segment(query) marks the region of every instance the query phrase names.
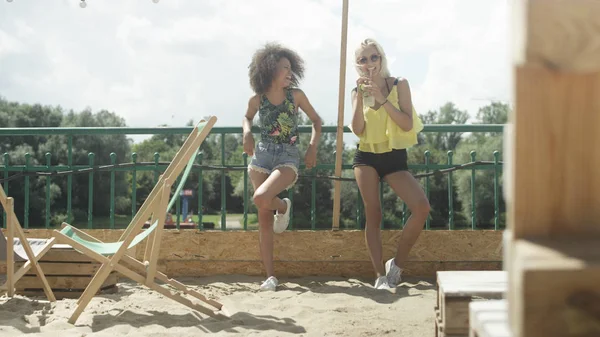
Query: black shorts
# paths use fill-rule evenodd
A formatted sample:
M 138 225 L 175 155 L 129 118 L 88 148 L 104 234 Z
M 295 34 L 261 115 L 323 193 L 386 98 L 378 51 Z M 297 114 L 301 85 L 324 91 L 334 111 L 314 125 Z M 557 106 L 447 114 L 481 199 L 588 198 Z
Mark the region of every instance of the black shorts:
M 387 175 L 399 171 L 408 171 L 407 157 L 407 153 L 406 149 L 393 149 L 392 151 L 378 154 L 369 152 L 363 152 L 357 148 L 353 162 L 353 168 L 357 166 L 371 166 L 376 170 L 381 180 Z

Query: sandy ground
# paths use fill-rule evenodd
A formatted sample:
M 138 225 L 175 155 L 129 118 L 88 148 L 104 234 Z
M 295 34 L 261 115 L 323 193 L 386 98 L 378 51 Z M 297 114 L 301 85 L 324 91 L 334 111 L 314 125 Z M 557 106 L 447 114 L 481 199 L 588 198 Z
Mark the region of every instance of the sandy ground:
M 218 321 L 197 313 L 178 303 L 132 282 L 120 282 L 118 293 L 95 296 L 74 326 L 66 321 L 75 308 L 76 299 L 64 299 L 52 304 L 42 298 L 27 298 L 18 295 L 11 299 L 0 297 L 0 336 L 7 337 L 24 335 L 33 336 L 195 336 L 203 334 L 212 334 L 220 336 L 384 336 L 427 337 L 434 336 L 434 316 L 435 290 L 432 280 L 407 279 L 395 290 L 375 290 L 370 283 L 355 279 L 306 277 L 280 280 L 281 284 L 278 292 L 258 292 L 261 278 L 232 275 L 206 278 L 181 278 L 182 282 L 223 303 L 230 316 L 230 320 Z

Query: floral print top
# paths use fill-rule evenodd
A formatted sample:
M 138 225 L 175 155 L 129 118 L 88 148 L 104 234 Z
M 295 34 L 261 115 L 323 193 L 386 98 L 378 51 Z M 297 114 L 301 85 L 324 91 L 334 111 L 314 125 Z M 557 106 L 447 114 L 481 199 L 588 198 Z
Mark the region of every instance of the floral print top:
M 268 143 L 285 144 L 295 145 L 298 140 L 298 114 L 295 108 L 292 90 L 288 89 L 286 92 L 286 97 L 282 103 L 276 106 L 270 102 L 264 94 L 262 95 L 259 110 L 259 120 L 261 128 L 261 140 Z

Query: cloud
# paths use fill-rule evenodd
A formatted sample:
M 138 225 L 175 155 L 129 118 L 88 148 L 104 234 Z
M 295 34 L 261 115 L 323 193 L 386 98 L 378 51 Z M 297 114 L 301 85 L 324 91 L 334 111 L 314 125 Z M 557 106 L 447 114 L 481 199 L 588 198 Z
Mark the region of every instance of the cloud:
M 415 91 L 416 99 L 424 109 L 433 109 L 447 101 L 453 101 L 462 109 L 466 109 L 474 116 L 480 106 L 489 104 L 491 100 L 508 101 L 509 89 L 509 76 L 510 72 L 507 48 L 507 21 L 505 2 L 494 2 L 492 6 L 486 7 L 487 11 L 480 10 L 462 11 L 460 16 L 455 16 L 452 25 L 446 27 L 446 33 L 454 39 L 452 45 L 436 48 L 429 53 L 428 62 L 428 70 L 422 84 Z
M 315 107 L 329 125 L 337 122 L 342 2 L 337 0 L 304 0 L 300 1 L 258 0 L 159 1 L 119 0 L 89 1 L 86 9 L 80 9 L 75 0 L 0 3 L 0 94 L 10 100 L 58 105 L 78 110 L 88 107 L 113 111 L 124 117 L 130 126 L 182 125 L 191 119 L 196 120 L 208 114 L 218 115 L 220 126 L 239 126 L 251 93 L 246 69 L 254 50 L 268 41 L 278 41 L 296 50 L 305 58 L 307 69 L 302 87 Z M 354 49 L 360 40 L 369 36 L 377 38 L 383 45 L 389 58 L 392 75 L 407 77 L 410 83 L 418 112 L 436 108 L 447 101 L 453 101 L 474 115 L 479 105 L 488 103 L 473 98 L 508 98 L 508 81 L 506 4 L 504 0 L 475 1 L 467 0 L 378 1 L 352 0 L 350 4 L 345 90 L 345 124 L 351 120 L 350 90 L 355 84 Z
M 18 40 L 14 37 L 8 34 L 4 31 L 0 29 L 0 58 L 5 55 L 17 53 L 22 47 Z

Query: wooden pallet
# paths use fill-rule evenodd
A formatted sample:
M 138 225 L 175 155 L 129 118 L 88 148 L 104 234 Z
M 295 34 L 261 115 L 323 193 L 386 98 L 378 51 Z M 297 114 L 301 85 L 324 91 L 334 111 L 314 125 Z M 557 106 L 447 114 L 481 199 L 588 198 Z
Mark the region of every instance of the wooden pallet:
M 481 301 L 471 302 L 469 305 L 470 329 L 469 337 L 510 337 L 512 336 L 508 322 L 508 304 L 507 300 L 490 300 L 488 301 Z
M 471 301 L 484 299 L 502 299 L 507 290 L 507 276 L 505 271 L 439 271 L 437 274 L 437 304 L 435 308 L 435 312 L 436 316 L 435 321 L 435 333 L 436 337 L 466 337 L 469 333 L 469 304 Z
M 100 263 L 75 250 L 68 245 L 56 244 L 42 258 L 39 263 L 55 296 L 57 299 L 68 298 L 78 298 L 82 293 L 90 282 L 96 272 L 100 267 Z M 45 296 L 43 291 L 41 282 L 32 269 L 15 284 L 16 293 L 26 296 Z M 118 273 L 112 272 L 100 289 L 99 293 L 113 293 L 117 291 Z M 20 262 L 15 264 L 17 269 L 24 263 Z

